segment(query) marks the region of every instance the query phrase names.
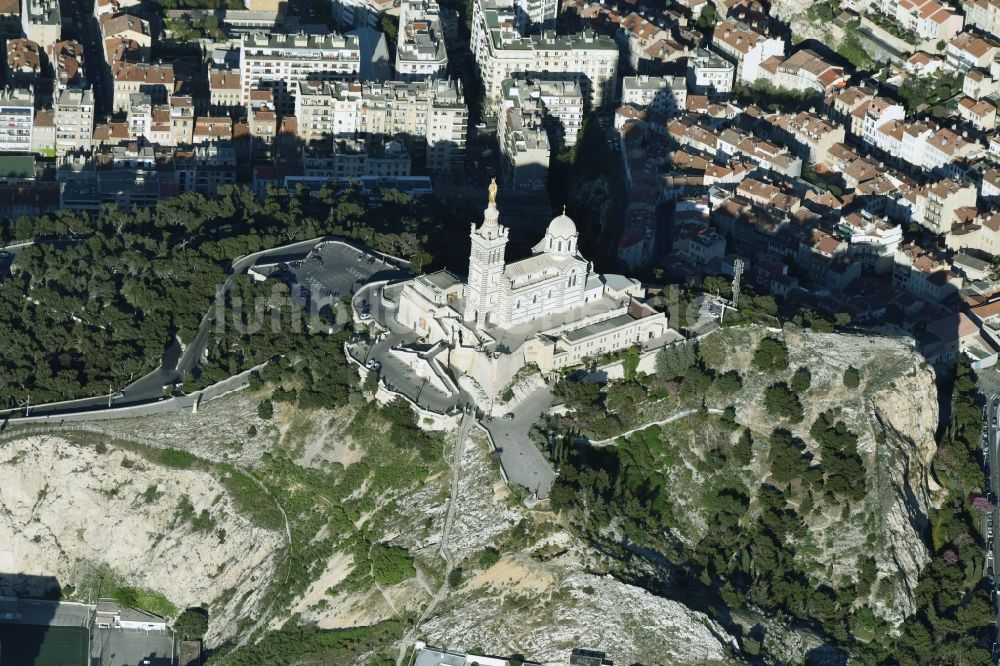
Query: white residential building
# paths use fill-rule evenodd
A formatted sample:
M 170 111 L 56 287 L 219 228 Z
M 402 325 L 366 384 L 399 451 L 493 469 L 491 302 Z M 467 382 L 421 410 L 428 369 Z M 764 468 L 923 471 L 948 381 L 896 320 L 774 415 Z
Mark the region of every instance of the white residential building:
M 490 8 L 491 0 L 477 0 L 473 4 L 472 35 L 472 48 L 484 86 L 487 100 L 496 103 L 503 98 L 502 81 L 517 74 L 529 77 L 578 81 L 585 97 L 592 108 L 601 106 L 607 100 L 611 101 L 615 86 L 619 54 L 618 46 L 613 40 L 588 30 L 572 35 L 557 35 L 551 31 L 545 31 L 541 34 L 526 36 L 519 32 L 513 11 Z
M 301 140 L 308 143 L 327 138 L 350 137 L 358 132 L 361 113 L 362 86 L 357 83 L 309 81 L 300 81 L 296 84 L 294 113 L 298 123 L 298 135 Z
M 5 89 L 0 92 L 0 152 L 30 152 L 32 148 L 32 133 L 34 117 L 34 95 L 29 89 Z
M 143 137 L 150 141 L 150 134 L 152 127 L 153 117 L 153 106 L 150 97 L 144 93 L 135 93 L 130 96 L 126 123 L 127 121 L 130 137 L 137 138 Z
M 963 0 L 962 7 L 965 13 L 965 21 L 966 25 L 974 26 L 991 35 L 1000 38 L 1000 0 Z
M 467 135 L 468 111 L 457 83 L 443 80 L 429 80 L 418 82 L 391 81 L 358 83 L 330 82 L 301 82 L 297 84 L 295 106 L 299 137 L 307 143 L 328 138 L 341 138 L 359 134 L 388 137 L 403 135 L 411 142 L 410 149 L 425 158 L 427 169 L 433 172 L 446 172 L 461 167 Z
M 71 152 L 78 151 L 90 152 L 94 127 L 94 99 L 92 90 L 66 89 L 59 92 L 55 99 L 53 112 L 56 131 L 55 149 L 57 158 Z
M 444 78 L 447 73 L 448 61 L 444 37 L 439 15 L 439 6 L 436 0 L 403 0 L 400 6 L 399 26 L 395 67 L 397 80 L 416 81 L 431 78 Z
M 542 110 L 533 105 L 522 109 L 520 105 L 522 99 L 515 93 L 503 100 L 499 114 L 497 135 L 501 156 L 501 169 L 503 182 L 509 189 L 539 191 L 546 189 L 548 181 L 548 173 L 551 151 L 548 135 L 544 126 L 544 116 Z
M 570 146 L 575 145 L 578 133 L 582 127 L 584 103 L 580 85 L 574 81 L 557 81 L 510 79 L 503 82 L 505 104 L 509 101 L 519 107 L 523 113 L 530 113 L 540 116 L 550 139 L 550 144 Z
M 699 49 L 687 58 L 687 77 L 688 91 L 694 94 L 707 95 L 711 97 L 727 95 L 732 91 L 735 71 L 735 66 L 730 62 L 719 55 L 704 49 Z
M 683 111 L 686 107 L 687 91 L 687 84 L 684 77 L 663 77 L 644 75 L 624 77 L 622 84 L 622 104 L 644 107 L 653 112 L 668 115 L 674 115 Z
M 765 37 L 745 24 L 726 20 L 718 23 L 713 33 L 712 48 L 727 57 L 736 64 L 736 79 L 745 83 L 752 83 L 760 77 L 759 67 L 761 63 L 773 57 L 783 57 L 785 53 L 785 45 L 782 39 Z
M 920 39 L 934 41 L 949 40 L 961 31 L 964 23 L 963 16 L 949 7 L 934 0 L 888 0 L 895 9 L 894 18 L 902 27 L 915 33 Z
M 248 103 L 251 89 L 270 88 L 275 92 L 275 103 L 279 113 L 292 114 L 295 104 L 294 96 L 298 83 L 310 80 L 327 81 L 350 79 L 356 77 L 360 70 L 360 56 L 359 43 L 355 37 L 332 34 L 319 35 L 295 34 L 269 34 L 257 33 L 243 36 L 240 51 L 240 64 L 243 104 Z
M 60 40 L 61 34 L 61 21 L 60 4 L 58 0 L 21 0 L 21 28 L 26 38 L 37 43 L 43 51 L 47 51 L 50 47 Z

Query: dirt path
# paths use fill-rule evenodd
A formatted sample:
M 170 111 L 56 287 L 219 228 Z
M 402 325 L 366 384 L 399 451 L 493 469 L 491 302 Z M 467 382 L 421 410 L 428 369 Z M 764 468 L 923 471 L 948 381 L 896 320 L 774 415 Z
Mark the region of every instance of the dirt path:
M 461 462 L 468 438 L 469 432 L 474 422 L 472 415 L 465 413 L 457 433 L 455 445 L 452 457 L 452 469 L 451 488 L 448 508 L 439 547 L 439 552 L 446 565 L 444 580 L 412 627 L 400 640 L 396 666 L 401 666 L 408 647 L 413 643 L 415 634 L 423 622 L 431 615 L 438 604 L 444 597 L 449 588 L 448 578 L 454 567 L 454 561 L 449 546 L 450 534 L 453 526 L 461 473 Z
M 655 425 L 664 425 L 687 417 L 701 411 L 701 408 L 693 408 L 678 412 L 666 418 L 650 422 L 610 438 L 599 440 L 595 440 L 588 443 L 593 446 L 604 446 L 612 444 L 620 438 L 627 437 L 632 434 Z M 707 413 L 719 415 L 724 413 L 724 410 L 713 408 L 707 408 Z

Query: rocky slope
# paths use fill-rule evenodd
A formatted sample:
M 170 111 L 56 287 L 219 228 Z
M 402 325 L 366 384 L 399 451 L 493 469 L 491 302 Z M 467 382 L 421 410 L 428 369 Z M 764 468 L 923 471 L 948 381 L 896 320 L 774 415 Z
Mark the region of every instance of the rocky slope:
M 822 581 L 855 580 L 857 556 L 874 557 L 879 573 L 870 601 L 874 611 L 896 625 L 915 609 L 913 594 L 920 571 L 930 558 L 921 536 L 938 487 L 930 471 L 936 449 L 934 437 L 938 422 L 938 405 L 934 373 L 906 338 L 817 333 L 788 328 L 780 335 L 753 327 L 728 330 L 706 344 L 718 345 L 719 370 L 738 369 L 745 375 L 744 389 L 737 400 L 737 419 L 765 438 L 777 424 L 763 406 L 762 392 L 776 377 L 759 375 L 750 367 L 754 349 L 765 334 L 783 338 L 789 350 L 789 375 L 800 366 L 811 370 L 811 385 L 800 397 L 805 413 L 802 423 L 786 426 L 806 443 L 813 455 L 820 456 L 808 430 L 820 413 L 839 409 L 838 417 L 858 436 L 858 451 L 865 464 L 867 494 L 861 506 L 827 507 L 806 518 L 812 542 L 807 550 L 811 572 Z M 843 371 L 850 366 L 860 369 L 862 380 L 861 390 L 844 388 Z M 761 482 L 768 480 L 766 466 L 756 470 Z
M 234 624 L 239 615 L 255 605 L 255 598 L 273 571 L 273 556 L 282 547 L 284 535 L 256 527 L 236 512 L 222 485 L 205 471 L 173 469 L 153 465 L 133 453 L 117 449 L 74 444 L 60 437 L 35 437 L 5 442 L 0 449 L 0 544 L 0 572 L 55 576 L 61 585 L 79 585 L 81 572 L 89 563 L 106 563 L 125 584 L 160 592 L 178 608 L 211 603 L 226 595 L 230 600 L 213 608 L 210 642 Z

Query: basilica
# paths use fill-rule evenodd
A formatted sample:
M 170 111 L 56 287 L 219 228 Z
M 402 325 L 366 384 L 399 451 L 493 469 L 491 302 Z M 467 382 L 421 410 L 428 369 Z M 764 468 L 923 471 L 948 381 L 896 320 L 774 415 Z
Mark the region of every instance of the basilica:
M 436 357 L 460 383 L 471 382 L 480 392 L 495 397 L 521 368 L 534 364 L 543 374 L 582 363 L 633 346 L 652 347 L 669 331 L 666 316 L 642 302 L 645 292 L 639 281 L 619 275 L 594 273 L 592 264 L 579 254 L 577 225 L 564 213 L 554 218 L 528 258 L 508 263 L 505 258 L 509 229 L 500 223 L 495 180 L 489 187 L 489 202 L 480 225 L 472 224 L 470 232 L 471 248 L 467 280 L 445 271 L 419 276 L 402 284 L 394 303 L 395 327 L 418 333 L 423 341 L 441 351 Z

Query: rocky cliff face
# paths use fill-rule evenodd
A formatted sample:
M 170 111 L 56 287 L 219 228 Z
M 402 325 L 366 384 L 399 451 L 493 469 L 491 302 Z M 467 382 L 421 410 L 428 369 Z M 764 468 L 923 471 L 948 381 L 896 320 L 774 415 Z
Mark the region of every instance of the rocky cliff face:
M 82 569 L 92 563 L 106 563 L 124 583 L 159 592 L 180 609 L 190 606 L 213 604 L 208 639 L 210 644 L 234 629 L 240 615 L 251 613 L 273 569 L 273 557 L 282 548 L 284 535 L 254 526 L 236 512 L 224 488 L 207 472 L 156 467 L 135 454 L 108 446 L 102 455 L 95 446 L 74 444 L 58 437 L 36 437 L 5 442 L 0 452 L 0 572 L 56 576 L 61 586 L 78 585 Z M 0 590 L 0 594 L 24 591 L 28 590 Z M 79 589 L 77 593 L 86 598 L 87 590 Z
M 858 451 L 865 464 L 867 494 L 861 506 L 826 506 L 807 517 L 811 542 L 806 549 L 812 574 L 820 580 L 831 582 L 857 578 L 857 557 L 874 557 L 878 571 L 878 582 L 873 586 L 870 601 L 874 611 L 896 625 L 915 609 L 913 594 L 921 568 L 930 560 L 921 536 L 938 487 L 932 476 L 931 463 L 937 449 L 934 438 L 939 416 L 934 372 L 913 349 L 910 339 L 837 334 L 821 334 L 789 328 L 777 335 L 758 328 L 729 329 L 722 336 L 725 360 L 720 367 L 743 371 L 746 383 L 737 404 L 737 420 L 753 429 L 763 439 L 779 424 L 763 407 L 762 390 L 779 378 L 757 374 L 750 364 L 757 343 L 765 334 L 783 338 L 789 350 L 789 375 L 798 367 L 807 367 L 812 375 L 811 386 L 800 395 L 805 414 L 800 424 L 782 424 L 804 441 L 812 454 L 820 456 L 808 430 L 821 413 L 838 409 L 838 416 L 858 437 Z M 847 389 L 843 383 L 844 370 L 851 366 L 859 369 L 863 380 L 860 389 Z M 759 467 L 760 482 L 766 482 L 769 470 Z

